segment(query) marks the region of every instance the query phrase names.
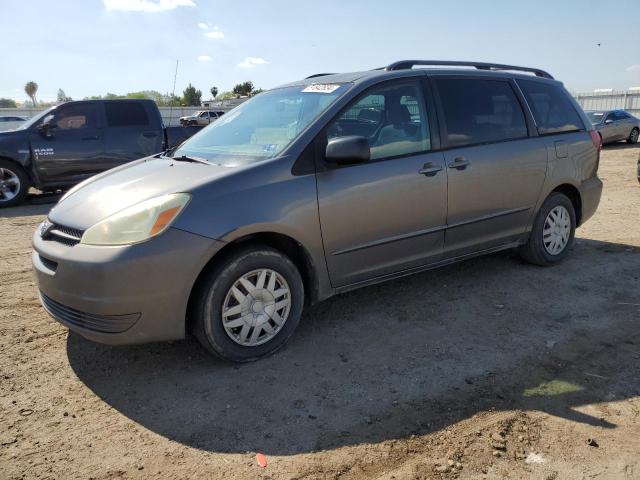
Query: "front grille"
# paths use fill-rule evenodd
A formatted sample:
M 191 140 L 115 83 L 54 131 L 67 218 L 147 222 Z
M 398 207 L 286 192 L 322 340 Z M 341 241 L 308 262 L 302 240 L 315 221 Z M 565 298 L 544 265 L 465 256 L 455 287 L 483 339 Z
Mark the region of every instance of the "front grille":
M 42 239 L 46 241 L 54 241 L 69 246 L 73 246 L 79 243 L 85 231 L 57 224 L 50 224 L 42 236 Z
M 44 293 L 40 292 L 40 299 L 43 306 L 48 313 L 55 319 L 61 323 L 71 328 L 76 327 L 100 333 L 121 333 L 132 327 L 139 320 L 141 313 L 136 313 L 117 315 L 99 315 L 83 312 L 63 305 L 46 296 Z

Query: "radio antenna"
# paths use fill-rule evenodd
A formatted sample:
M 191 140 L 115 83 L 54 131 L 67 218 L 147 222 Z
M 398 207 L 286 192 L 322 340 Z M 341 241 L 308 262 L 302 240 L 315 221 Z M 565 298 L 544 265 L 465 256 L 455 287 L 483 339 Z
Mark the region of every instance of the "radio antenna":
M 176 82 L 178 70 L 178 60 L 176 60 L 176 64 L 173 83 L 173 88 L 171 97 L 170 108 L 170 114 L 169 119 L 170 117 L 170 123 L 174 122 L 173 121 L 173 116 L 172 116 L 174 100 L 175 98 L 175 94 Z

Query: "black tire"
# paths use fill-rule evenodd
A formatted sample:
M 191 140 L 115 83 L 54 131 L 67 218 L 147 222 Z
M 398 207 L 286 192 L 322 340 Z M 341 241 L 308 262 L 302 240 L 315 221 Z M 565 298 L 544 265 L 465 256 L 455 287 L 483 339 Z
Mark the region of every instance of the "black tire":
M 576 224 L 576 216 L 573 204 L 567 196 L 558 192 L 552 192 L 542 205 L 536 217 L 528 242 L 519 249 L 520 254 L 523 259 L 530 263 L 541 266 L 549 266 L 554 265 L 562 261 L 567 255 L 573 243 L 574 239 Z M 550 212 L 557 207 L 564 207 L 569 214 L 570 222 L 570 231 L 568 240 L 562 251 L 556 254 L 551 254 L 544 245 L 543 234 L 545 223 Z
M 241 249 L 226 258 L 207 272 L 197 288 L 191 308 L 192 321 L 194 333 L 202 345 L 211 353 L 229 361 L 238 362 L 249 362 L 268 356 L 283 347 L 299 323 L 304 303 L 304 287 L 300 273 L 292 261 L 280 252 L 272 248 L 261 246 L 254 246 Z M 270 269 L 282 276 L 289 286 L 290 300 L 288 315 L 273 337 L 260 345 L 250 346 L 241 345 L 232 339 L 223 325 L 222 311 L 224 302 L 231 288 L 239 278 L 248 273 L 261 269 Z
M 628 138 L 627 141 L 628 144 L 633 144 L 637 143 L 640 135 L 640 131 L 637 127 L 632 129 Z
M 0 159 L 0 208 L 11 207 L 21 204 L 25 199 L 31 186 L 31 181 L 25 170 L 17 163 L 4 159 Z M 3 185 L 3 181 L 7 180 L 10 177 L 17 178 L 20 184 L 16 187 L 16 190 L 11 192 L 12 198 L 9 200 L 1 190 L 5 188 L 12 188 L 8 185 Z

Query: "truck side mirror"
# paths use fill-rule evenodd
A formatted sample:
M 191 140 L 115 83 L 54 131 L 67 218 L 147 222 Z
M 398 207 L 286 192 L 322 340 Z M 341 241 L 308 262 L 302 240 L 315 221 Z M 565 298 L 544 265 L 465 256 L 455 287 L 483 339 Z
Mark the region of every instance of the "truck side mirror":
M 53 137 L 52 132 L 57 126 L 54 121 L 54 115 L 48 115 L 43 121 L 41 125 L 38 128 L 39 132 L 44 136 L 48 138 Z

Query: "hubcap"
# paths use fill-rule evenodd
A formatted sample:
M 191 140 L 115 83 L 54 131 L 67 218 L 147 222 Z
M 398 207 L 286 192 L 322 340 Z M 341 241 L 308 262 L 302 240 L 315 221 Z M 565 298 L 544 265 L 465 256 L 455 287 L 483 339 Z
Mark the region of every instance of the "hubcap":
M 545 250 L 552 255 L 559 255 L 565 248 L 569 240 L 571 229 L 571 219 L 568 210 L 562 206 L 555 206 L 549 213 L 545 221 L 543 232 L 543 242 Z
M 276 271 L 269 269 L 258 269 L 245 274 L 234 283 L 226 295 L 222 308 L 222 322 L 227 335 L 235 342 L 244 346 L 255 346 L 263 344 L 270 340 L 281 330 L 289 315 L 291 303 L 291 294 L 289 286 L 285 279 Z
M 0 202 L 5 201 L 9 201 L 16 197 L 16 196 L 20 190 L 20 181 L 18 177 L 15 173 L 8 169 L 4 168 L 0 168 Z

